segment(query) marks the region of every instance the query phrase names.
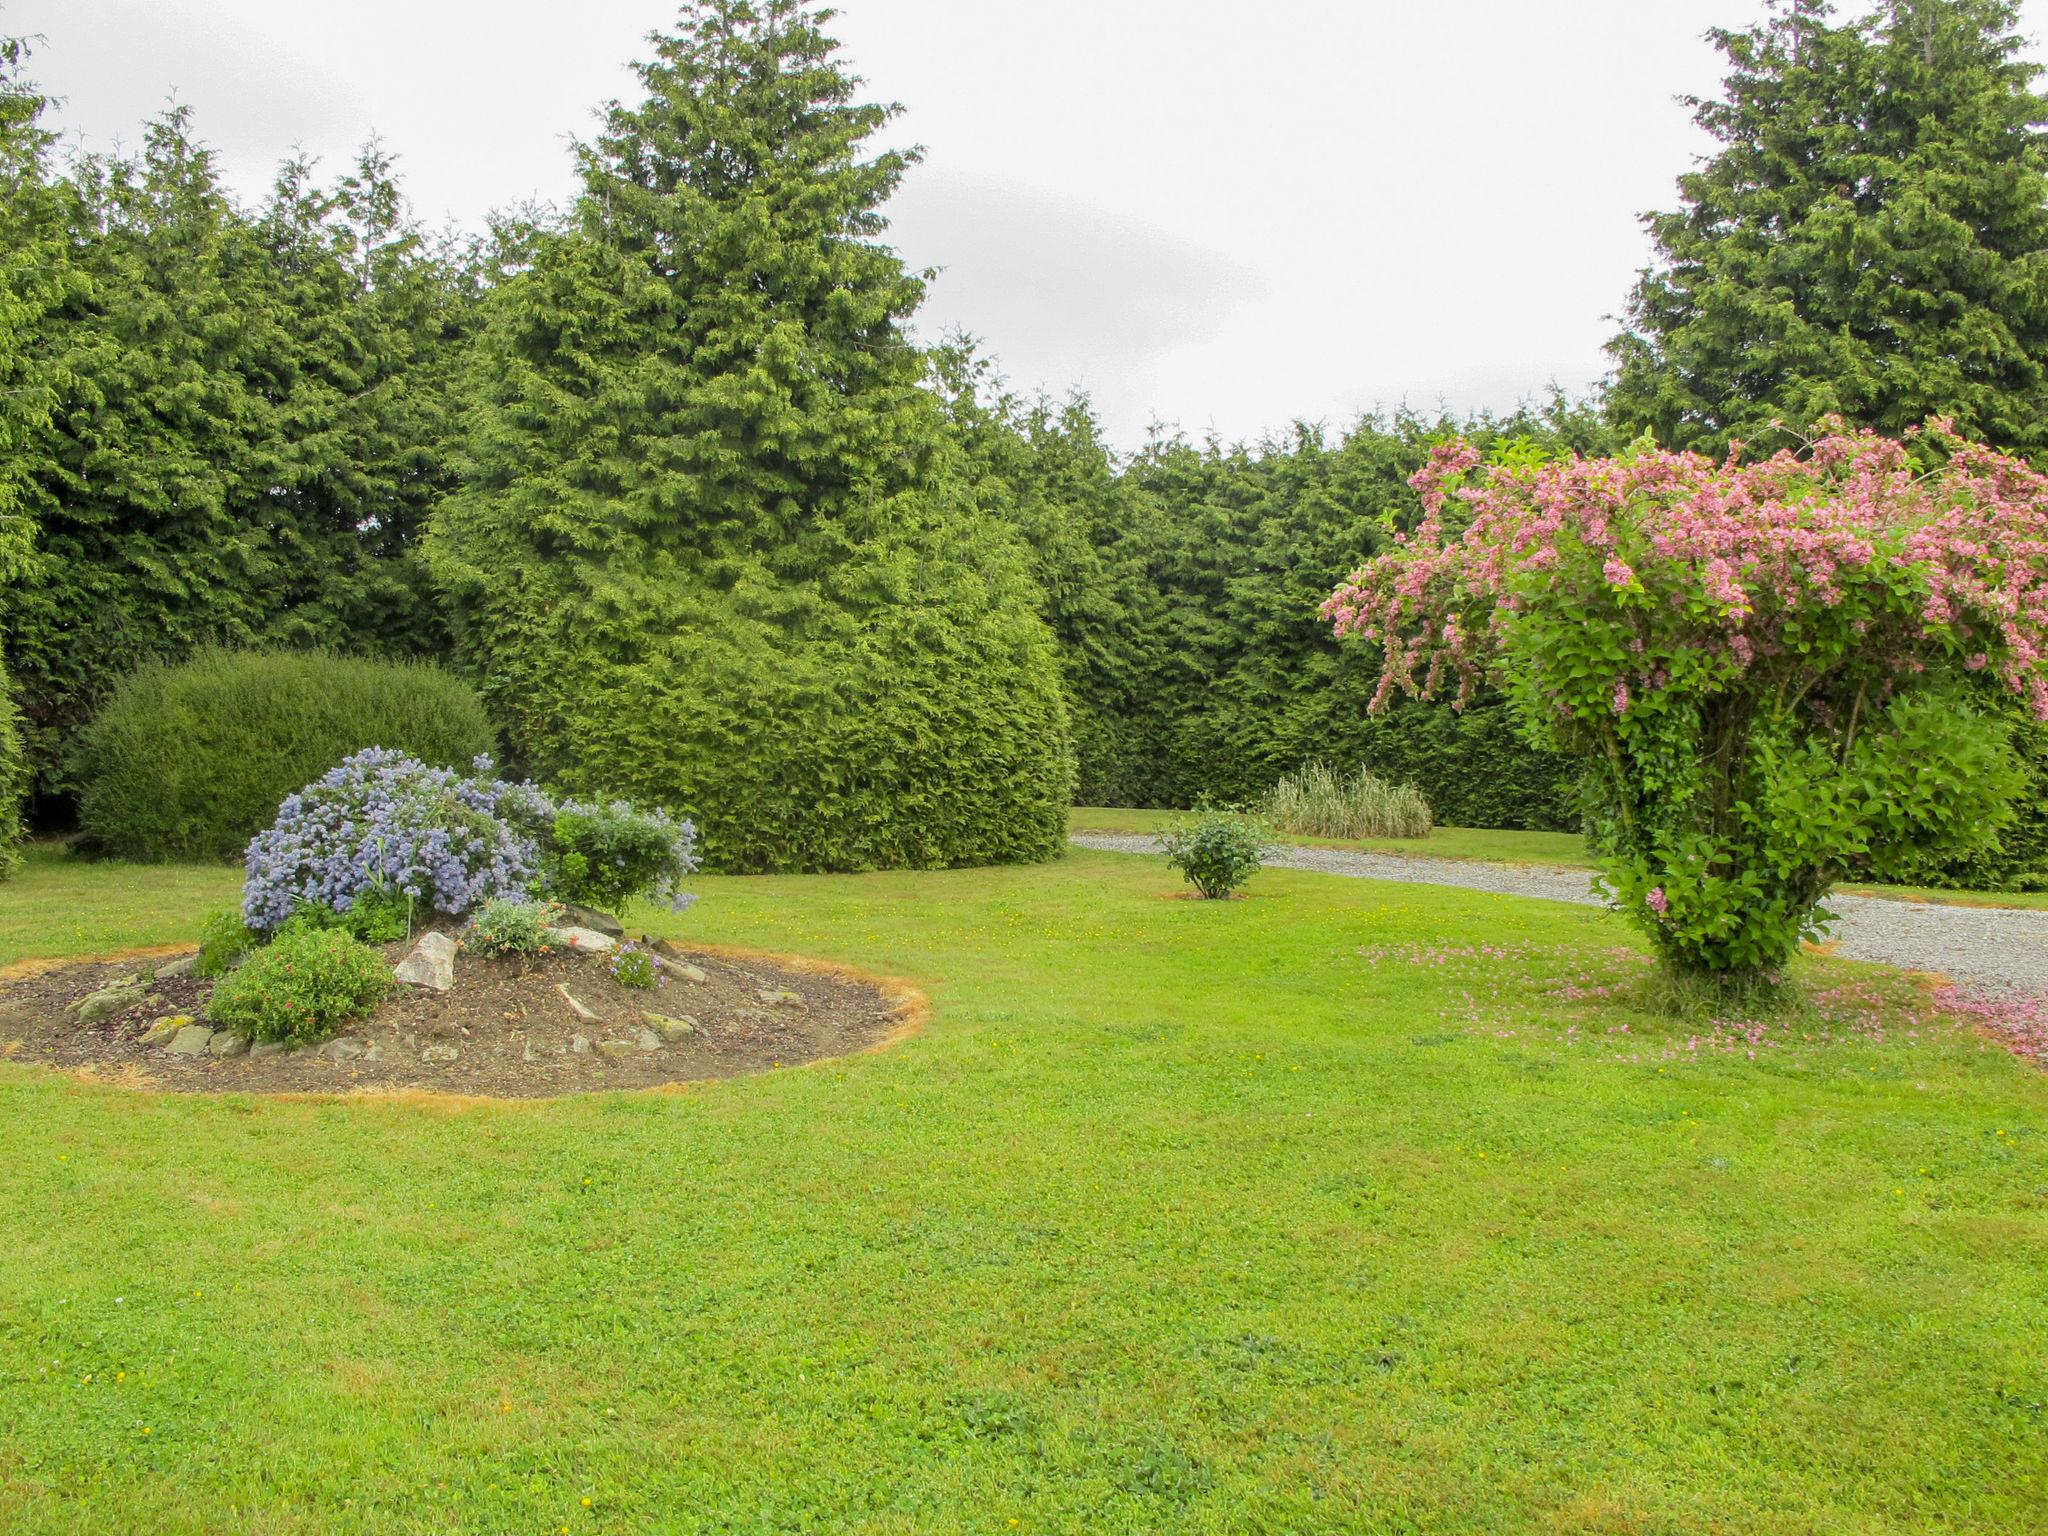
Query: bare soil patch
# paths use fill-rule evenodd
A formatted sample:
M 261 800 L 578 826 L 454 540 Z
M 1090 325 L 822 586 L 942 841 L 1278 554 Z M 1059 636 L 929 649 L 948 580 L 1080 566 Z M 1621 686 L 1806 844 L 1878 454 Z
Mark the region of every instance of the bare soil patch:
M 178 1092 L 325 1093 L 423 1091 L 439 1094 L 516 1098 L 639 1088 L 733 1076 L 875 1049 L 911 1033 L 923 1019 L 924 999 L 913 987 L 801 958 L 662 943 L 665 984 L 653 991 L 627 988 L 612 980 L 607 956 L 566 951 L 533 957 L 488 959 L 465 952 L 457 958 L 455 988 L 440 994 L 398 984 L 376 1011 L 323 1045 L 267 1054 L 181 1055 L 143 1038 L 159 1018 L 186 1015 L 202 1026 L 212 981 L 185 976 L 154 977 L 134 1002 L 88 1024 L 64 1010 L 124 977 L 149 977 L 177 956 L 158 953 L 37 968 L 24 966 L 0 981 L 0 1059 L 39 1063 L 123 1085 Z M 401 942 L 385 949 L 394 966 L 411 947 Z M 570 998 L 596 1017 L 579 1016 Z

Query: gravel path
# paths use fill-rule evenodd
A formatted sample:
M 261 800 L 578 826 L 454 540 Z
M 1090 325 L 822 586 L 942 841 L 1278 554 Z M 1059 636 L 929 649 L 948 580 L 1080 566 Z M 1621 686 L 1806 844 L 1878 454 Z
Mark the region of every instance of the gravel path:
M 2048 994 L 2048 910 L 1944 905 L 1836 893 L 1827 903 L 1840 917 L 1829 933 L 1842 955 L 1933 972 L 1996 989 Z M 1337 849 L 1283 846 L 1267 856 L 1268 865 L 1351 877 L 1469 888 L 1488 892 L 1599 906 L 1586 870 L 1366 853 Z M 1154 854 L 1161 850 L 1156 837 L 1077 833 L 1070 840 L 1078 846 L 1112 852 Z

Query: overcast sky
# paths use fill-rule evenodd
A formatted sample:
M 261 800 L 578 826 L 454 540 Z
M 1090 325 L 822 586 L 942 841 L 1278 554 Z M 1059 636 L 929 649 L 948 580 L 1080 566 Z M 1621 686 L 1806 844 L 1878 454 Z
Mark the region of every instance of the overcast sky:
M 1581 392 L 1605 372 L 1602 346 L 1647 249 L 1636 214 L 1672 202 L 1674 178 L 1704 146 L 1676 96 L 1713 91 L 1721 69 L 1703 31 L 1756 19 L 1758 0 L 975 0 L 845 0 L 833 29 L 872 95 L 907 107 L 892 135 L 927 151 L 892 206 L 893 238 L 912 266 L 942 268 L 918 325 L 926 336 L 961 327 L 981 338 L 1016 386 L 1092 392 L 1116 442 L 1134 447 L 1153 419 L 1250 440 L 1302 418 L 1340 426 L 1370 407 L 1508 408 L 1554 383 Z M 660 0 L 4 0 L 0 28 L 42 38 L 30 72 L 63 102 L 56 121 L 74 143 L 97 149 L 136 142 L 138 124 L 173 96 L 188 104 L 235 190 L 253 200 L 294 145 L 337 170 L 373 130 L 397 153 L 409 197 L 428 219 L 478 223 L 489 208 L 574 194 L 568 139 L 591 134 L 597 105 L 635 90 L 625 66 L 676 12 Z M 2027 0 L 2028 30 L 2040 36 L 2048 0 Z

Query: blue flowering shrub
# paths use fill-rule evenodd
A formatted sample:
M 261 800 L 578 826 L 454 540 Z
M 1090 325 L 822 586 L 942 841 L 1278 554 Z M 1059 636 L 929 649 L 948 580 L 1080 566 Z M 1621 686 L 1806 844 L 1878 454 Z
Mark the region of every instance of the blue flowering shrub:
M 694 825 L 619 802 L 601 806 L 554 799 L 530 783 L 511 783 L 495 778 L 489 758 L 479 757 L 467 777 L 379 747 L 355 754 L 282 803 L 274 824 L 249 843 L 243 913 L 250 928 L 268 934 L 299 914 L 349 914 L 359 902 L 385 908 L 403 900 L 435 914 L 459 918 L 486 902 L 533 897 L 615 907 L 636 896 L 662 900 L 679 909 L 688 904 L 679 883 L 697 867 Z

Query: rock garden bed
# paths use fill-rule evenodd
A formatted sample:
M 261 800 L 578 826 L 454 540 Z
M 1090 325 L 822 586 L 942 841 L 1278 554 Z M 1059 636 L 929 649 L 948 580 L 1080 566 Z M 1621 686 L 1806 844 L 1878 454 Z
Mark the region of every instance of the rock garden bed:
M 842 970 L 783 957 L 655 945 L 663 984 L 653 991 L 624 987 L 610 975 L 608 938 L 590 933 L 587 948 L 563 948 L 541 955 L 488 958 L 454 950 L 453 941 L 436 933 L 420 944 L 391 944 L 383 953 L 401 979 L 372 1013 L 316 1047 L 257 1045 L 206 1025 L 206 1003 L 215 983 L 189 974 L 189 957 L 163 956 L 59 965 L 0 981 L 0 1056 L 136 1086 L 171 1091 L 302 1093 L 409 1090 L 498 1097 L 536 1097 L 714 1079 L 858 1052 L 887 1042 L 914 1027 L 922 1001 L 913 991 Z M 435 950 L 453 957 L 452 972 L 432 962 Z

